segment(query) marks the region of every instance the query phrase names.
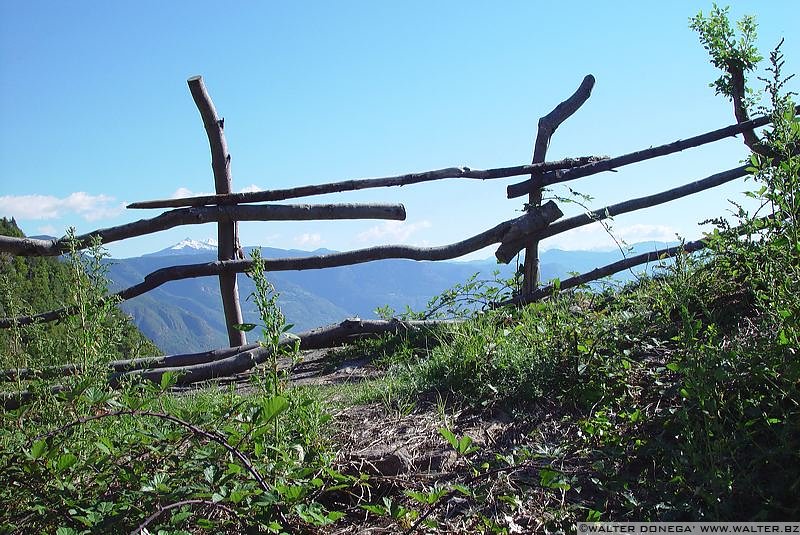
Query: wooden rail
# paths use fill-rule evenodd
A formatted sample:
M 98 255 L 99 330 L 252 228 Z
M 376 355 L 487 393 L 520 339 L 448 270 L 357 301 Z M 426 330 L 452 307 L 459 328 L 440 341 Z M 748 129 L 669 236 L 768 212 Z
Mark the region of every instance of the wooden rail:
M 682 140 L 612 158 L 604 156 L 587 156 L 552 162 L 544 162 L 548 142 L 558 126 L 588 99 L 595 79 L 589 74 L 574 94 L 540 119 L 532 164 L 482 170 L 456 167 L 389 177 L 340 181 L 294 188 L 235 194 L 230 192 L 230 160 L 223 132 L 224 120 L 218 117 L 200 77 L 190 78 L 189 86 L 204 123 L 211 147 L 216 195 L 133 203 L 129 208 L 154 208 L 177 207 L 158 216 L 107 229 L 101 229 L 76 237 L 77 247 L 84 248 L 95 235 L 106 243 L 155 232 L 181 225 L 217 222 L 219 226 L 220 256 L 216 262 L 168 267 L 151 273 L 140 283 L 114 294 L 121 299 L 131 299 L 171 281 L 204 276 L 219 276 L 231 347 L 241 348 L 246 345 L 243 337 L 233 336 L 232 325 L 241 321 L 235 275 L 244 272 L 253 265 L 238 252 L 237 221 L 310 220 L 365 218 L 403 220 L 406 216 L 404 206 L 397 204 L 252 205 L 246 203 L 285 199 L 378 187 L 399 186 L 449 178 L 488 179 L 530 175 L 529 179 L 507 187 L 509 198 L 530 195 L 525 215 L 501 223 L 481 233 L 456 243 L 437 247 L 421 247 L 390 245 L 318 256 L 264 260 L 266 269 L 271 271 L 317 269 L 395 258 L 418 260 L 442 260 L 456 258 L 499 242 L 495 257 L 507 264 L 525 247 L 527 261 L 525 291 L 510 302 L 520 304 L 544 297 L 552 292 L 552 287 L 538 288 L 536 263 L 538 241 L 616 215 L 647 208 L 718 186 L 747 174 L 746 166 L 730 169 L 669 190 L 593 210 L 587 213 L 561 220 L 562 213 L 552 200 L 541 206 L 541 189 L 549 185 L 575 179 L 720 140 L 768 124 L 769 117 L 761 117 Z M 17 255 L 60 255 L 71 246 L 64 238 L 55 240 L 0 237 L 0 251 Z M 654 254 L 674 255 L 679 250 L 671 248 L 659 252 L 633 257 L 561 282 L 562 289 L 587 282 L 653 260 Z M 70 307 L 29 316 L 0 319 L 0 328 L 55 320 L 75 312 Z M 704 246 L 702 240 L 685 245 L 681 251 L 696 250 Z

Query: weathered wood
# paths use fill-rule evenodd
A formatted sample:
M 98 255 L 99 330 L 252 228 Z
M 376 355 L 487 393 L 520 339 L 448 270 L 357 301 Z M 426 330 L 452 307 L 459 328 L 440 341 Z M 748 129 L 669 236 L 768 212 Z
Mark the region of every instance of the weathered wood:
M 661 204 L 705 190 L 747 175 L 746 166 L 740 166 L 669 190 L 615 204 L 557 222 L 539 230 L 532 230 L 530 235 L 519 237 L 509 232 L 516 223 L 519 228 L 525 228 L 521 223 L 529 214 L 500 224 L 484 232 L 460 242 L 439 247 L 382 246 L 341 253 L 311 257 L 265 260 L 266 270 L 273 271 L 315 269 L 335 267 L 391 258 L 404 258 L 414 260 L 442 260 L 456 258 L 500 241 L 503 245 L 498 251 L 498 260 L 506 262 L 513 258 L 514 247 L 523 248 L 526 239 L 534 238 L 540 240 L 614 216 Z M 239 273 L 251 268 L 251 260 L 234 261 L 187 265 L 163 268 L 146 276 L 143 282 L 114 294 L 124 300 L 135 297 L 171 281 L 204 276 L 217 275 L 226 270 L 234 270 Z M 0 328 L 9 328 L 14 324 L 22 326 L 34 323 L 53 321 L 74 313 L 69 307 L 38 314 L 13 318 L 0 318 Z
M 522 182 L 508 186 L 507 191 L 508 198 L 515 198 L 528 194 L 532 189 L 577 179 L 617 168 L 626 165 L 674 153 L 737 135 L 743 132 L 769 124 L 772 120 L 767 115 L 743 123 L 735 124 L 690 138 L 643 150 L 569 169 L 547 172 Z M 800 113 L 800 105 L 795 108 L 795 113 Z
M 208 137 L 212 158 L 216 194 L 231 194 L 230 156 L 223 130 L 224 121 L 219 118 L 201 76 L 193 76 L 187 82 L 193 99 L 199 111 Z M 231 347 L 246 344 L 246 334 L 233 326 L 243 322 L 239 299 L 236 273 L 226 273 L 218 276 L 226 326 Z M 237 222 L 227 218 L 218 222 L 218 260 L 223 261 L 236 259 L 239 247 Z
M 682 253 L 692 253 L 707 247 L 706 241 L 700 240 L 689 242 L 682 245 L 665 248 L 624 259 L 579 275 L 560 281 L 558 285 L 559 292 L 565 290 L 603 278 L 645 263 L 654 262 L 666 257 L 672 257 Z M 540 288 L 531 294 L 516 296 L 504 302 L 496 304 L 495 307 L 511 305 L 525 305 L 542 299 L 551 295 L 556 292 L 556 286 L 550 285 Z
M 505 235 L 514 227 L 515 231 L 514 237 L 523 232 L 541 232 L 542 226 L 550 223 L 562 214 L 555 205 L 549 203 L 539 210 L 530 212 L 520 217 L 502 223 L 482 233 L 456 243 L 437 247 L 391 246 L 380 246 L 340 253 L 307 257 L 276 259 L 263 259 L 266 271 L 276 271 L 320 269 L 350 265 L 386 259 L 402 259 L 435 261 L 456 258 L 481 249 L 491 244 L 505 241 Z M 150 291 L 170 281 L 206 276 L 218 276 L 225 273 L 242 273 L 252 268 L 252 260 L 235 260 L 175 266 L 163 268 L 148 274 L 142 282 L 118 292 L 113 296 L 126 300 Z M 14 318 L 0 318 L 0 328 L 8 328 L 14 325 L 21 326 L 60 319 L 75 312 L 74 307 L 60 309 L 34 315 Z
M 551 200 L 537 209 L 529 212 L 524 216 L 514 221 L 507 232 L 502 237 L 501 244 L 496 251 L 495 256 L 499 262 L 506 264 L 512 260 L 525 245 L 530 236 L 540 236 L 542 229 L 563 216 L 563 212 L 558 207 L 555 202 Z
M 283 221 L 360 219 L 403 220 L 407 217 L 403 204 L 373 203 L 369 204 L 347 203 L 343 204 L 250 205 L 242 206 L 209 206 L 171 210 L 151 219 L 144 219 L 118 226 L 94 231 L 76 237 L 76 244 L 78 248 L 88 247 L 92 237 L 99 237 L 103 244 L 109 243 L 173 228 L 179 226 L 225 221 L 234 219 L 242 221 Z M 46 240 L 0 236 L 0 251 L 22 256 L 57 256 L 70 250 L 68 239 Z
M 355 337 L 372 336 L 389 333 L 396 333 L 455 323 L 455 320 L 426 320 L 404 321 L 395 319 L 389 320 L 364 320 L 356 318 L 345 320 L 338 324 L 330 325 L 297 334 L 295 338 L 283 337 L 279 343 L 282 346 L 293 346 L 297 338 L 300 343 L 300 350 L 335 347 Z M 267 361 L 271 356 L 271 349 L 264 347 L 258 347 L 244 351 L 223 359 L 187 366 L 138 370 L 122 374 L 114 374 L 111 378 L 112 385 L 123 377 L 134 377 L 159 383 L 163 374 L 167 372 L 178 372 L 177 385 L 187 385 L 203 381 L 226 377 L 245 372 Z
M 112 372 L 109 377 L 109 383 L 113 386 L 118 385 L 124 377 L 130 377 L 153 381 L 159 383 L 164 373 L 171 372 L 179 374 L 176 385 L 187 385 L 206 380 L 226 377 L 244 372 L 266 361 L 271 355 L 269 350 L 256 343 L 242 346 L 198 353 L 111 362 L 109 367 Z M 363 337 L 417 330 L 458 323 L 460 320 L 366 320 L 351 318 L 335 324 L 303 332 L 296 335 L 302 350 L 334 347 Z M 79 368 L 76 364 L 50 368 L 47 372 L 34 372 L 27 370 L 7 370 L 0 372 L 1 376 L 17 378 L 50 377 L 75 373 Z M 25 391 L 0 394 L 0 406 L 7 410 L 13 410 L 33 399 L 33 392 Z M 285 336 L 280 341 L 281 346 L 293 346 L 296 339 Z M 64 390 L 63 386 L 55 385 L 50 388 L 53 394 Z
M 250 344 L 243 346 L 211 350 L 197 353 L 147 357 L 112 361 L 108 365 L 110 372 L 122 372 L 148 368 L 184 366 L 217 360 L 258 347 L 258 344 Z M 40 370 L 25 368 L 2 370 L 0 374 L 0 381 L 6 381 L 27 380 L 37 378 L 63 377 L 80 373 L 82 370 L 81 366 L 74 364 L 66 364 L 66 365 L 46 367 Z
M 127 208 L 159 208 L 189 206 L 198 206 L 229 203 L 247 203 L 284 200 L 288 199 L 372 188 L 400 186 L 452 178 L 459 179 L 489 180 L 529 174 L 536 174 L 559 169 L 566 169 L 580 166 L 607 158 L 607 156 L 584 156 L 531 165 L 524 165 L 483 170 L 477 170 L 466 167 L 453 167 L 423 172 L 388 177 L 350 180 L 314 185 L 308 185 L 285 189 L 191 197 L 176 199 L 165 199 L 136 202 L 128 205 Z
M 577 111 L 589 98 L 596 79 L 590 74 L 585 77 L 577 90 L 567 99 L 559 104 L 548 114 L 540 118 L 538 125 L 538 130 L 532 160 L 532 165 L 545 161 L 547 150 L 552 136 L 556 130 L 563 122 Z M 530 293 L 539 285 L 540 271 L 539 267 L 538 240 L 533 239 L 527 244 L 524 261 L 522 293 Z M 542 197 L 542 187 L 530 190 L 528 204 L 529 208 L 541 206 Z
M 633 199 L 594 210 L 588 213 L 568 218 L 552 224 L 539 234 L 541 240 L 556 235 L 572 229 L 590 224 L 604 219 L 658 205 L 709 189 L 747 175 L 747 166 L 740 166 L 684 185 L 647 196 Z

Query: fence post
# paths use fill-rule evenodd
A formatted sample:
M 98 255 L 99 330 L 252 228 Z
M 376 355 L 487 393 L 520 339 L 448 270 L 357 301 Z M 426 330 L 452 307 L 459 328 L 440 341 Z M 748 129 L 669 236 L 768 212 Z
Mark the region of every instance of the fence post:
M 224 119 L 219 118 L 201 76 L 193 76 L 187 82 L 193 99 L 198 108 L 209 140 L 216 194 L 231 194 L 230 155 L 227 150 L 227 145 L 224 135 Z M 243 322 L 238 292 L 236 273 L 223 273 L 219 275 L 220 289 L 229 341 L 231 347 L 247 344 L 245 333 L 232 326 Z M 238 223 L 229 219 L 218 222 L 218 260 L 235 260 L 240 252 L 238 233 Z
M 548 114 L 540 118 L 538 124 L 538 130 L 533 153 L 532 164 L 544 162 L 551 137 L 560 124 L 577 111 L 580 107 L 589 97 L 595 82 L 594 77 L 590 74 L 585 76 L 580 86 L 569 98 L 558 105 Z M 540 275 L 539 264 L 538 240 L 532 240 L 526 245 L 523 278 L 522 296 L 532 294 L 538 287 Z M 536 209 L 541 206 L 543 188 L 537 187 L 530 191 L 527 207 L 527 212 Z

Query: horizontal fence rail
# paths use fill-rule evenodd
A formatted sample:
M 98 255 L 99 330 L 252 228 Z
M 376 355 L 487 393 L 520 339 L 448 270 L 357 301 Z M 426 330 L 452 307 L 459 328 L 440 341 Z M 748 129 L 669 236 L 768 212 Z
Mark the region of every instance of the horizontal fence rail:
M 203 196 L 137 202 L 129 204 L 126 208 L 159 208 L 231 203 L 247 203 L 284 200 L 295 198 L 383 187 L 403 186 L 446 179 L 462 179 L 485 180 L 540 173 L 552 170 L 574 168 L 608 158 L 607 156 L 585 156 L 535 164 L 480 170 L 465 167 L 453 167 L 381 178 L 355 179 L 316 185 L 309 185 L 285 189 Z
M 75 241 L 78 249 L 86 248 L 95 236 L 105 244 L 169 229 L 178 226 L 200 224 L 230 220 L 247 221 L 330 220 L 359 219 L 406 220 L 405 207 L 401 204 L 371 203 L 373 204 L 321 204 L 233 206 L 213 206 L 186 208 L 169 211 L 150 219 L 144 219 L 123 225 L 94 231 L 76 237 Z M 49 240 L 0 236 L 0 251 L 22 256 L 58 256 L 70 250 L 69 240 L 65 238 Z
M 112 298 L 124 300 L 139 296 L 171 281 L 207 276 L 219 276 L 232 348 L 195 354 L 148 358 L 111 363 L 113 373 L 137 373 L 146 378 L 160 377 L 164 369 L 180 368 L 185 374 L 180 380 L 190 382 L 216 377 L 223 371 L 233 374 L 266 358 L 263 349 L 253 344 L 234 344 L 230 320 L 239 310 L 235 276 L 252 268 L 253 261 L 232 256 L 229 246 L 238 244 L 238 221 L 366 219 L 404 220 L 407 214 L 402 204 L 348 204 L 250 205 L 245 203 L 263 202 L 380 187 L 400 186 L 451 178 L 482 180 L 530 175 L 529 179 L 507 187 L 508 198 L 530 195 L 525 215 L 503 222 L 479 234 L 451 244 L 435 247 L 387 245 L 331 254 L 297 258 L 263 259 L 267 271 L 322 269 L 388 259 L 435 261 L 457 258 L 499 242 L 495 255 L 499 262 L 508 263 L 525 248 L 526 256 L 537 253 L 538 241 L 612 217 L 662 204 L 724 184 L 748 174 L 747 166 L 737 167 L 658 193 L 617 203 L 565 219 L 553 200 L 541 205 L 541 189 L 553 184 L 573 180 L 724 139 L 769 124 L 770 117 L 760 117 L 683 140 L 611 158 L 604 156 L 586 156 L 550 162 L 542 162 L 551 135 L 561 121 L 577 110 L 590 96 L 595 79 L 589 74 L 575 93 L 540 120 L 532 164 L 481 170 L 457 167 L 380 178 L 360 179 L 248 193 L 230 193 L 230 160 L 223 132 L 224 120 L 218 117 L 200 77 L 190 78 L 189 86 L 202 117 L 211 148 L 216 195 L 146 201 L 130 204 L 128 208 L 174 208 L 155 217 L 79 235 L 71 243 L 69 239 L 40 240 L 28 238 L 0 237 L 0 252 L 24 256 L 56 256 L 75 248 L 86 248 L 94 237 L 108 243 L 184 225 L 218 222 L 220 235 L 225 233 L 226 251 L 214 262 L 166 267 L 148 274 L 141 283 L 119 291 Z M 707 242 L 699 240 L 625 259 L 541 288 L 536 287 L 499 305 L 528 303 L 647 262 L 703 249 Z M 369 334 L 421 327 L 410 322 L 395 323 L 348 320 L 344 323 L 300 334 L 303 350 L 344 338 L 356 332 Z M 56 320 L 76 312 L 75 308 L 66 308 L 20 317 L 0 318 L 0 329 Z M 15 380 L 37 376 L 62 375 L 81 371 L 71 365 L 45 371 L 20 370 L 0 372 L 0 379 Z
M 389 259 L 405 259 L 421 261 L 439 261 L 457 258 L 484 248 L 495 243 L 501 243 L 495 255 L 499 262 L 509 263 L 530 239 L 541 240 L 618 215 L 662 204 L 712 188 L 746 175 L 746 166 L 741 166 L 684 185 L 651 195 L 626 201 L 594 210 L 588 213 L 557 221 L 563 214 L 552 201 L 545 204 L 539 212 L 533 212 L 499 224 L 481 233 L 456 243 L 435 247 L 399 246 L 379 246 L 345 252 L 305 257 L 276 259 L 263 259 L 266 271 L 294 271 L 331 268 Z M 143 282 L 117 292 L 114 296 L 124 300 L 133 298 L 148 292 L 168 282 L 206 276 L 217 276 L 224 273 L 243 273 L 252 268 L 252 260 L 231 260 L 197 264 L 174 266 L 160 269 L 147 275 Z M 0 328 L 57 320 L 71 314 L 72 310 L 65 308 L 38 314 L 13 318 L 0 318 Z M 648 262 L 643 260 L 636 265 Z
M 746 122 L 732 125 L 690 138 L 612 158 L 605 159 L 574 168 L 549 172 L 522 182 L 508 186 L 507 191 L 508 198 L 514 198 L 526 195 L 532 188 L 542 187 L 573 180 L 624 166 L 667 155 L 700 146 L 742 133 L 770 123 L 771 117 L 763 116 Z M 795 109 L 795 113 L 800 113 L 800 104 Z

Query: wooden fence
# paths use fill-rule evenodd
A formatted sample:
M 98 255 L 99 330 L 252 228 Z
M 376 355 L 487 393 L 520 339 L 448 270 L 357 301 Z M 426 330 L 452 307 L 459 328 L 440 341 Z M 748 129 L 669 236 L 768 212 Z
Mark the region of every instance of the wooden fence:
M 445 179 L 487 180 L 518 176 L 530 177 L 507 187 L 507 198 L 529 197 L 525 214 L 458 242 L 436 247 L 388 245 L 308 257 L 264 260 L 267 271 L 319 269 L 387 259 L 438 260 L 454 259 L 499 242 L 496 258 L 506 264 L 525 248 L 523 290 L 509 302 L 522 304 L 551 295 L 553 286 L 539 287 L 538 243 L 543 239 L 614 216 L 651 207 L 724 184 L 747 174 L 746 166 L 739 166 L 665 191 L 603 207 L 564 220 L 562 212 L 552 200 L 542 205 L 542 192 L 547 186 L 580 178 L 695 147 L 744 133 L 747 139 L 754 139 L 754 129 L 769 124 L 769 117 L 761 117 L 660 146 L 614 157 L 588 156 L 545 162 L 548 142 L 560 124 L 579 109 L 590 96 L 595 77 L 587 75 L 573 95 L 540 119 L 531 164 L 482 170 L 455 167 L 389 177 L 352 180 L 274 190 L 240 193 L 231 193 L 230 159 L 224 134 L 224 119 L 219 118 L 201 77 L 192 77 L 187 82 L 209 138 L 216 195 L 137 202 L 127 208 L 172 208 L 158 216 L 115 227 L 98 230 L 76 237 L 80 248 L 86 247 L 95 235 L 105 244 L 182 225 L 218 222 L 218 261 L 169 267 L 148 274 L 142 282 L 114 294 L 125 301 L 173 280 L 207 276 L 218 276 L 231 349 L 225 353 L 227 360 L 259 349 L 246 343 L 245 334 L 232 326 L 242 322 L 236 275 L 250 269 L 253 261 L 244 258 L 238 239 L 237 221 L 364 219 L 405 220 L 405 208 L 400 204 L 338 204 L 252 205 L 248 203 L 289 199 L 372 188 L 398 186 Z M 702 240 L 679 247 L 667 248 L 617 262 L 560 282 L 559 288 L 565 289 L 668 256 L 705 247 Z M 0 237 L 0 252 L 30 256 L 57 256 L 70 249 L 66 238 L 43 240 L 27 238 Z M 21 317 L 0 319 L 0 328 L 58 319 L 75 312 L 67 308 Z M 306 333 L 304 347 L 318 339 L 333 341 L 354 332 L 352 322 Z M 214 362 L 220 355 L 209 353 L 161 357 L 150 363 L 160 368 L 171 361 Z M 398 322 L 362 322 L 360 328 L 380 333 L 410 325 Z M 249 355 L 250 363 L 259 360 Z

